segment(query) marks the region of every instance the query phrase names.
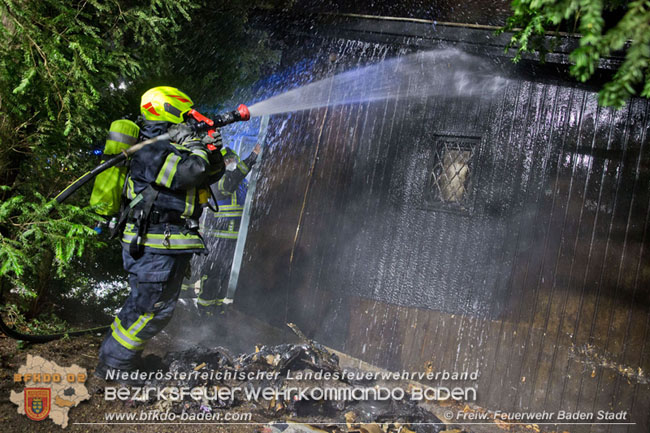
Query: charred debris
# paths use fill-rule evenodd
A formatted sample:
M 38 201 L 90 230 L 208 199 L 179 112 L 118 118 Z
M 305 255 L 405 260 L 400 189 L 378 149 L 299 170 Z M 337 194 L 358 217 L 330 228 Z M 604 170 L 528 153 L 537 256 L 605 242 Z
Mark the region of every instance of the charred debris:
M 204 348 L 200 347 L 169 353 L 162 359 L 151 354 L 145 359 L 148 365 L 172 374 L 186 372 L 218 372 L 222 374 L 196 374 L 182 380 L 153 379 L 146 382 L 143 386 L 164 389 L 179 387 L 204 389 L 206 395 L 212 393 L 212 398 L 196 399 L 189 397 L 181 399 L 158 399 L 154 394 L 144 401 L 130 401 L 131 405 L 143 405 L 179 415 L 184 412 L 191 414 L 211 413 L 218 410 L 241 411 L 251 412 L 255 421 L 270 424 L 258 427 L 260 432 L 269 433 L 327 432 L 402 433 L 435 433 L 451 428 L 425 408 L 407 398 L 399 399 L 375 399 L 361 400 L 300 398 L 289 391 L 284 392 L 288 387 L 297 388 L 344 389 L 348 387 L 372 388 L 381 385 L 381 380 L 368 379 L 362 370 L 344 372 L 340 366 L 338 356 L 317 342 L 307 339 L 295 326 L 289 325 L 304 342 L 300 344 L 282 344 L 274 346 L 257 346 L 254 353 L 242 354 L 236 357 L 223 347 Z M 217 398 L 211 390 L 223 388 L 256 389 L 272 388 L 278 390 L 280 395 L 289 398 L 254 399 L 246 398 L 245 394 L 233 394 L 227 399 Z

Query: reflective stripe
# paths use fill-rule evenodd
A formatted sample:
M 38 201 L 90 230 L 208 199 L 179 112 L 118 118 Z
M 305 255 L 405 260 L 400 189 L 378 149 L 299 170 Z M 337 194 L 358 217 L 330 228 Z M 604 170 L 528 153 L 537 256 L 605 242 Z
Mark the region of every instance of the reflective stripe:
M 228 224 L 228 229 L 206 229 L 204 233 L 212 237 L 227 239 L 237 239 L 238 233 L 238 229 L 235 229 L 235 220 L 230 220 Z
M 125 330 L 117 316 L 111 326 L 112 331 L 112 336 L 123 346 L 131 350 L 142 350 L 147 341 L 136 336 L 155 315 L 152 313 L 146 313 L 139 316 L 139 318 L 130 326 L 128 330 Z
M 205 234 L 212 237 L 227 239 L 237 239 L 238 233 L 238 231 L 230 230 L 209 230 L 204 233 Z
M 204 245 L 198 237 L 186 239 L 179 238 L 172 235 L 170 237 L 167 246 L 164 242 L 164 235 L 160 235 L 160 238 L 151 238 L 155 235 L 148 234 L 150 235 L 145 236 L 142 245 L 146 247 L 169 250 L 196 249 L 203 249 Z M 137 236 L 134 234 L 128 234 L 126 232 L 122 239 L 123 242 L 130 243 Z
M 127 199 L 132 200 L 136 197 L 133 180 L 132 180 L 130 176 L 127 177 L 126 186 L 127 184 L 126 193 Z
M 191 217 L 194 212 L 195 208 L 196 194 L 196 188 L 189 188 L 186 193 L 185 204 L 185 208 L 182 214 L 183 217 Z
M 129 145 L 129 146 L 135 144 L 137 140 L 137 137 L 134 137 L 124 133 L 113 131 L 109 131 L 107 139 L 110 140 Z
M 238 236 L 238 232 L 231 232 L 233 233 L 225 232 L 221 232 L 221 233 L 214 235 L 214 237 L 224 239 L 232 239 L 236 240 Z
M 154 317 L 153 313 L 145 313 L 139 317 L 137 321 L 132 324 L 127 331 L 128 335 L 135 337 L 142 328 Z
M 225 195 L 230 195 L 231 193 L 225 190 L 224 187 L 225 180 L 225 176 L 223 176 L 218 182 L 217 186 L 219 191 L 220 192 Z
M 190 149 L 180 144 L 172 143 L 172 144 L 175 148 L 179 150 L 190 151 Z
M 237 165 L 242 174 L 246 175 L 249 173 L 250 169 L 244 162 L 240 160 Z
M 129 331 L 124 329 L 119 318 L 120 317 L 116 317 L 114 321 L 114 323 L 117 327 L 119 331 L 132 340 L 136 343 L 145 343 L 145 340 L 139 338 Z M 153 313 L 152 316 L 153 318 Z
M 182 290 L 187 290 L 191 288 L 195 289 L 199 289 L 199 294 L 202 292 L 204 283 L 207 280 L 208 276 L 204 274 L 201 278 L 194 283 L 186 284 L 182 284 Z
M 126 348 L 132 350 L 142 350 L 144 347 L 140 344 L 132 344 L 128 338 L 124 336 L 118 331 L 114 325 L 111 325 L 112 331 L 112 337 L 120 344 Z
M 201 149 L 193 149 L 191 152 L 192 154 L 200 157 L 208 163 L 209 163 L 209 158 L 208 160 L 207 152 Z
M 241 209 L 243 210 L 243 205 L 238 203 L 237 200 L 236 193 L 231 196 L 230 204 L 219 205 L 219 208 L 224 210 Z
M 206 300 L 199 297 L 197 299 L 197 304 L 205 307 L 213 305 L 222 305 L 223 302 L 223 298 L 211 300 Z
M 230 205 L 219 205 L 218 212 L 215 213 L 215 217 L 219 218 L 222 217 L 239 217 L 243 215 L 243 205 L 239 204 L 237 200 L 237 194 L 232 194 L 230 200 Z
M 136 143 L 139 135 L 140 128 L 132 121 L 125 119 L 121 119 L 112 122 L 106 138 L 106 143 L 103 152 L 106 155 L 116 155 L 120 153 L 131 145 Z
M 218 203 L 219 207 L 219 210 L 243 210 L 243 205 L 238 203 L 237 198 L 237 194 L 233 193 L 230 198 L 230 204 L 227 205 Z M 224 200 L 221 201 L 225 201 L 225 198 Z
M 229 211 L 227 212 L 221 212 L 215 213 L 215 218 L 241 218 L 243 215 L 243 211 Z
M 172 153 L 167 156 L 164 164 L 157 177 L 155 183 L 162 186 L 169 188 L 171 184 L 176 171 L 177 166 L 182 157 Z
M 128 349 L 133 350 L 142 350 L 146 342 L 143 340 L 136 337 L 131 337 L 127 331 L 123 328 L 120 321 L 117 316 L 114 321 L 111 325 L 112 332 L 112 336 L 122 345 Z
M 167 238 L 168 243 L 167 246 L 165 241 L 166 235 L 162 234 L 155 234 L 147 233 L 142 240 L 142 244 L 146 247 L 169 250 L 194 249 L 203 249 L 204 245 L 199 236 L 191 234 L 185 235 L 180 233 L 176 234 L 172 234 Z M 138 236 L 137 234 L 131 231 L 128 227 L 124 232 L 122 239 L 122 242 L 129 243 Z

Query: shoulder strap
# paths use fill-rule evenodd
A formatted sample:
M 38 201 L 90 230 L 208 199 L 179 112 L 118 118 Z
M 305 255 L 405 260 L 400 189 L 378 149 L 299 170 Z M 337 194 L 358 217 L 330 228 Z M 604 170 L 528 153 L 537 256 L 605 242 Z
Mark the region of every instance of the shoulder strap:
M 129 206 L 129 210 L 142 203 L 142 208 L 136 218 L 137 234 L 130 243 L 129 250 L 130 255 L 136 259 L 142 255 L 144 251 L 143 238 L 147 231 L 149 223 L 149 218 L 155 201 L 159 193 L 150 183 L 131 203 Z M 137 199 L 141 196 L 140 200 Z

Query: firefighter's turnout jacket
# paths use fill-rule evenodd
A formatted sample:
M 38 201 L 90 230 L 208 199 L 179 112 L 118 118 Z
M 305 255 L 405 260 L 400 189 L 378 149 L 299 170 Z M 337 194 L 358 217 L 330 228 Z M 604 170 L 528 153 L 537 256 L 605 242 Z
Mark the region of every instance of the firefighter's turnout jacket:
M 125 246 L 133 244 L 138 235 L 136 228 L 138 214 L 146 209 L 147 199 L 151 199 L 151 195 L 156 195 L 146 229 L 146 235 L 139 240 L 140 247 L 161 254 L 200 252 L 205 246 L 197 231 L 198 225 L 192 230 L 188 230 L 188 222 L 193 220 L 198 222 L 202 209 L 199 203 L 199 189 L 217 181 L 224 173 L 223 159 L 218 151 L 209 152 L 200 142 L 196 143 L 190 140 L 182 144 L 178 144 L 167 141 L 156 142 L 135 153 L 131 161 L 130 172 L 126 184 L 126 198 L 130 201 L 131 213 L 123 235 L 122 241 Z
M 137 367 L 139 356 L 147 341 L 162 329 L 171 318 L 192 253 L 202 251 L 205 247 L 196 225 L 188 223 L 199 218 L 202 208 L 199 204 L 199 189 L 219 180 L 225 168 L 220 151 L 209 152 L 204 145 L 197 140 L 190 140 L 180 144 L 164 141 L 154 143 L 135 153 L 131 159 L 129 175 L 125 187 L 128 200 L 127 221 L 122 238 L 124 267 L 128 271 L 131 290 L 129 297 L 111 326 L 111 333 L 107 335 L 100 350 L 100 361 L 110 368 L 129 370 Z M 158 123 L 148 121 L 143 129 L 141 139 L 151 138 L 165 132 Z
M 247 192 L 248 184 L 245 178 L 256 161 L 257 154 L 251 153 L 245 160 L 241 160 L 236 156 L 237 165 L 235 169 L 227 172 L 217 183 L 211 186 L 212 192 L 218 204 L 218 212 L 206 215 L 205 234 L 215 238 L 230 239 L 237 239 Z M 214 217 L 211 221 L 210 216 Z

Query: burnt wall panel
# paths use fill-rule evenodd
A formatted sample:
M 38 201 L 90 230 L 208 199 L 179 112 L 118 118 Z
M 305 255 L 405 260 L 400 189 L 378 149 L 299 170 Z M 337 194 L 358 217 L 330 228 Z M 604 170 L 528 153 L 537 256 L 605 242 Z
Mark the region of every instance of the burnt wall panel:
M 648 102 L 635 99 L 621 111 L 598 107 L 595 92 L 564 82 L 515 75 L 498 95 L 448 96 L 443 88 L 406 100 L 386 100 L 334 106 L 273 117 L 244 258 L 236 306 L 277 326 L 295 321 L 308 336 L 373 364 L 396 370 L 479 370 L 479 404 L 493 410 L 570 410 L 629 409 L 638 424 L 629 431 L 647 431 L 650 403 L 646 372 L 650 367 L 650 261 L 648 257 L 650 154 L 648 147 Z M 388 54 L 407 55 L 410 48 L 341 40 L 324 43 L 322 77 Z M 432 193 L 432 179 L 448 171 L 463 167 L 463 200 L 449 200 L 450 182 Z M 571 431 L 601 431 L 600 427 L 583 426 Z M 334 52 L 335 64 L 326 63 Z

